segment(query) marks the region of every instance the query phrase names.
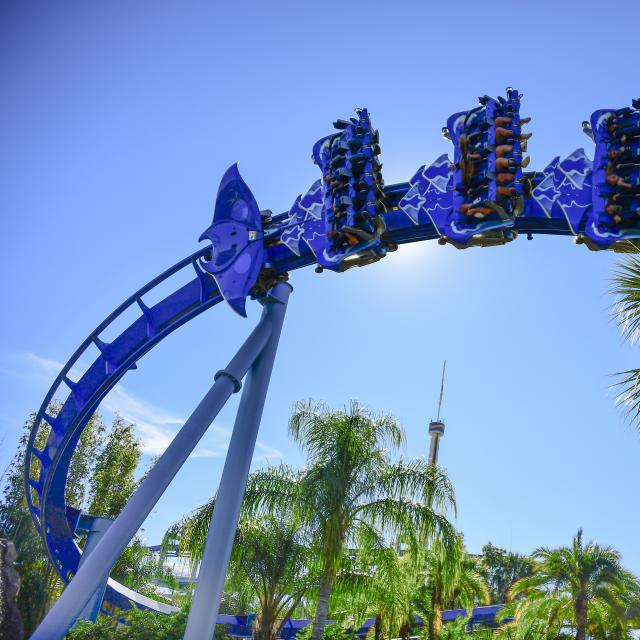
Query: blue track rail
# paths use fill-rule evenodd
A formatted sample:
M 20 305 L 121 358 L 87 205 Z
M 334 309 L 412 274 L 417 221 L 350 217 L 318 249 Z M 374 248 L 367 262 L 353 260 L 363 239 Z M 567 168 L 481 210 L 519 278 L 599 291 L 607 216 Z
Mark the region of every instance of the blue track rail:
M 64 494 L 70 461 L 84 427 L 103 399 L 141 357 L 176 329 L 223 300 L 212 276 L 198 265 L 210 249 L 204 248 L 179 262 L 133 294 L 94 330 L 72 356 L 57 377 L 42 403 L 29 438 L 25 471 L 28 504 L 36 526 L 41 533 L 50 559 L 62 579 L 67 583 L 77 570 L 82 553 L 73 535 L 82 513 L 66 504 Z M 104 611 L 125 610 L 133 606 L 168 612 L 171 608 L 134 592 L 110 579 L 103 605 Z M 433 226 L 428 224 L 394 229 L 394 217 L 401 213 L 392 210 L 388 213 L 391 238 L 400 244 L 422 240 L 437 239 L 439 235 Z M 193 270 L 195 278 L 155 305 L 148 308 L 143 298 L 169 278 L 184 270 Z M 271 252 L 277 271 L 282 273 L 314 264 L 316 259 L 310 250 L 296 257 L 276 246 Z M 527 233 L 571 235 L 570 229 L 560 221 L 520 218 L 516 223 Z M 117 319 L 132 307 L 140 310 L 140 316 L 112 342 L 106 343 L 100 338 Z M 87 350 L 96 346 L 101 353 L 80 379 L 73 381 L 69 377 L 74 366 Z M 48 412 L 51 402 L 61 395 L 66 396 L 58 414 L 52 417 Z M 391 197 L 397 198 L 409 186 L 405 183 L 387 188 Z M 41 448 L 35 445 L 45 440 L 46 444 Z
M 491 627 L 498 624 L 499 614 L 504 605 L 475 606 L 470 612 L 464 609 L 446 610 L 442 612 L 442 620 L 445 624 L 461 618 L 467 620 L 467 625 L 483 625 Z M 229 625 L 228 633 L 239 638 L 251 638 L 253 634 L 252 624 L 254 616 L 237 616 L 220 614 L 218 618 L 218 624 Z M 288 619 L 283 626 L 281 637 L 285 640 L 294 639 L 301 630 L 312 624 L 312 620 L 302 619 Z M 375 625 L 376 618 L 367 618 L 360 627 L 347 629 L 345 633 L 356 637 L 363 638 L 367 636 Z M 416 616 L 414 622 L 419 629 L 425 624 L 422 618 Z M 334 621 L 328 621 L 329 624 Z
M 28 442 L 25 472 L 28 504 L 36 526 L 41 533 L 50 559 L 62 579 L 67 583 L 77 570 L 82 552 L 73 537 L 81 514 L 78 510 L 66 505 L 64 492 L 70 461 L 83 429 L 103 398 L 124 375 L 146 353 L 174 330 L 222 300 L 213 278 L 202 270 L 197 261 L 207 254 L 207 249 L 202 249 L 170 268 L 131 296 L 89 335 L 63 368 L 47 394 L 38 413 Z M 134 605 L 166 611 L 171 609 L 110 580 L 102 607 L 107 611 L 115 608 L 125 610 Z M 193 270 L 195 278 L 150 308 L 144 302 L 144 297 L 169 278 L 184 270 Z M 139 308 L 140 317 L 109 344 L 99 338 L 131 306 Z M 75 364 L 94 345 L 101 353 L 80 379 L 74 381 L 68 378 Z M 53 399 L 66 396 L 57 415 L 52 417 L 48 412 Z M 35 445 L 46 441 L 42 449 Z

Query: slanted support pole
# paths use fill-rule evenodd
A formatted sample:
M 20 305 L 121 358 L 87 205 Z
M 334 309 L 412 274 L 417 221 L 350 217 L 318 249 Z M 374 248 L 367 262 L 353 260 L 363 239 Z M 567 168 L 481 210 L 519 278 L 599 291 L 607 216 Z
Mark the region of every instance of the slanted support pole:
M 184 640 L 200 640 L 213 637 L 227 569 L 239 518 L 240 511 L 268 388 L 291 287 L 286 284 L 279 284 L 272 290 L 271 294 L 264 303 L 266 312 L 272 320 L 272 333 L 266 346 L 249 371 L 238 410 L 212 515 L 203 556 L 185 633 Z
M 91 554 L 110 526 L 113 520 L 109 518 L 101 517 L 92 517 L 82 555 L 78 566 L 81 567 Z M 95 622 L 99 614 L 106 589 L 109 572 L 108 570 L 106 574 L 91 598 L 79 615 L 79 619 L 85 619 Z
M 240 382 L 266 347 L 272 343 L 270 339 L 274 322 L 278 324 L 278 336 L 282 322 L 277 311 L 284 305 L 272 301 L 284 295 L 285 302 L 290 289 L 289 285 L 279 284 L 273 289 L 273 297 L 266 302 L 260 321 L 228 365 L 216 375 L 215 382 L 125 506 L 79 569 L 32 636 L 30 640 L 62 640 L 77 619 L 125 548 L 129 543 L 179 470 L 231 395 L 239 389 Z

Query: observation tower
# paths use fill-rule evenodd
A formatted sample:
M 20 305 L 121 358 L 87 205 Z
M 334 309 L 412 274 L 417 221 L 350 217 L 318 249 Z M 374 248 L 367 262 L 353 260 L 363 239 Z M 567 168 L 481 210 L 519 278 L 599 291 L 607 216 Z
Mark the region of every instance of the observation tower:
M 429 463 L 434 465 L 437 464 L 440 438 L 444 435 L 445 429 L 445 424 L 440 418 L 441 407 L 443 398 L 445 372 L 446 370 L 446 360 L 444 360 L 441 381 L 441 386 L 438 405 L 437 417 L 435 420 L 431 420 L 428 430 L 430 438 Z

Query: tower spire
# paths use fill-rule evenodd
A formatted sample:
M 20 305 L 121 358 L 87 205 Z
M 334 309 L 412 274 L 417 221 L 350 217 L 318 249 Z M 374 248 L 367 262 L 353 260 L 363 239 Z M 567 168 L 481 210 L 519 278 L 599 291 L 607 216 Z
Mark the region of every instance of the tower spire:
M 439 399 L 438 404 L 437 416 L 436 420 L 432 420 L 429 425 L 429 433 L 431 440 L 429 454 L 429 464 L 437 464 L 439 448 L 439 440 L 444 434 L 445 428 L 445 424 L 440 418 L 444 392 L 444 384 L 446 368 L 446 359 L 443 364 Z

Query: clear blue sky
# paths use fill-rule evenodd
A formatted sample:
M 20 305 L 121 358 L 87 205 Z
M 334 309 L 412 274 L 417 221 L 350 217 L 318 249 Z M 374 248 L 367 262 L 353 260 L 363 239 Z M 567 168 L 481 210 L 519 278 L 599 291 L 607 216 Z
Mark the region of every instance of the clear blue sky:
M 0 317 L 0 464 L 12 456 L 23 419 L 38 407 L 58 369 L 91 330 L 131 292 L 198 247 L 197 238 L 210 221 L 217 185 L 226 167 L 237 160 L 261 207 L 283 212 L 319 176 L 309 157 L 313 141 L 330 132 L 333 119 L 349 116 L 355 106 L 367 106 L 380 132 L 386 183 L 408 180 L 418 167 L 450 149 L 439 133 L 449 114 L 475 105 L 477 95 L 496 95 L 512 84 L 524 93 L 522 114 L 532 116 L 531 167 L 541 169 L 554 157 L 591 145 L 579 126 L 596 108 L 627 105 L 638 93 L 638 3 L 546 2 L 524 3 L 428 2 L 350 3 L 326 2 L 239 2 L 3 2 L 0 11 L 0 214 L 2 311 Z M 611 373 L 640 364 L 640 349 L 624 345 L 610 317 L 610 276 L 616 256 L 575 246 L 569 238 L 538 238 L 492 249 L 460 251 L 428 242 L 404 248 L 376 265 L 342 274 L 298 272 L 261 431 L 256 463 L 304 460 L 287 438 L 286 421 L 292 402 L 312 396 L 338 407 L 352 399 L 396 415 L 408 431 L 407 457 L 427 454 L 426 425 L 435 412 L 442 359 L 449 362 L 444 414 L 448 425 L 440 456 L 457 488 L 460 527 L 472 552 L 488 541 L 525 553 L 540 545 L 565 545 L 581 525 L 587 537 L 619 547 L 628 566 L 640 574 L 637 495 L 640 434 L 626 425 L 610 391 Z M 244 321 L 221 305 L 186 326 L 144 358 L 106 403 L 107 416 L 116 410 L 137 421 L 148 453 L 161 450 L 256 320 L 256 310 Z M 234 408 L 229 408 L 188 463 L 145 526 L 148 542 L 158 542 L 165 527 L 215 492 Z

